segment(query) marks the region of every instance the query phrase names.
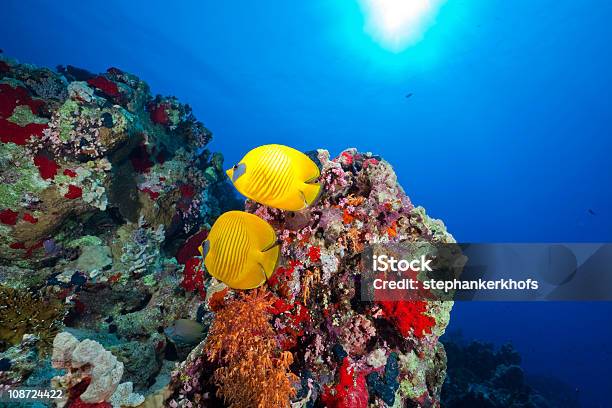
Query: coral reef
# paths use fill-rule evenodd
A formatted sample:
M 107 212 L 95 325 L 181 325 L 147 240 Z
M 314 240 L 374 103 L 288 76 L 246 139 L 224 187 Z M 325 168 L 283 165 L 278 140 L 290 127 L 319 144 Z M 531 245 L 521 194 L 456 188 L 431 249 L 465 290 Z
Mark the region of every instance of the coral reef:
M 472 342 L 464 345 L 461 341 L 444 341 L 448 358 L 448 374 L 442 392 L 443 407 L 484 407 L 546 408 L 555 406 L 576 407 L 580 405 L 574 400 L 575 396 L 565 399 L 562 404 L 555 403 L 541 395 L 527 383 L 524 373 L 520 366 L 521 358 L 509 343 L 496 350 L 491 343 Z M 558 398 L 558 393 L 553 398 Z
M 228 390 L 240 396 L 241 406 L 258 406 L 245 395 L 246 390 L 236 389 L 238 376 L 256 372 L 271 365 L 254 359 L 249 366 L 239 366 L 224 354 L 235 344 L 256 341 L 245 337 L 242 333 L 256 332 L 265 339 L 268 335 L 267 323 L 272 323 L 275 347 L 259 356 L 286 354 L 292 374 L 278 373 L 283 382 L 268 386 L 265 392 L 284 396 L 277 406 L 307 407 L 316 406 L 340 407 L 393 406 L 440 406 L 440 389 L 444 381 L 446 359 L 443 346 L 438 341 L 448 322 L 452 302 L 434 300 L 386 302 L 362 300 L 360 288 L 362 270 L 359 264 L 363 250 L 374 243 L 416 242 L 449 243 L 455 242 L 441 222 L 429 218 L 422 208 L 415 208 L 399 185 L 391 166 L 379 157 L 349 149 L 333 160 L 324 149 L 310 155 L 321 165 L 324 192 L 316 204 L 299 213 L 280 211 L 247 200 L 246 209 L 269 222 L 276 230 L 281 248 L 282 259 L 275 273 L 261 290 L 268 293 L 267 297 L 251 294 L 245 299 L 268 299 L 267 316 L 253 317 L 253 311 L 244 310 L 245 294 L 226 287 L 207 274 L 200 275 L 198 286 L 205 297 L 204 306 L 213 316 L 212 328 L 206 340 L 194 349 L 173 375 L 171 406 L 210 406 L 215 393 L 231 404 L 238 404 L 238 400 L 227 400 Z M 285 379 L 292 379 L 295 395 L 286 391 Z M 196 272 L 202 268 L 195 256 L 191 258 Z M 242 346 L 242 358 L 255 346 Z M 248 392 L 254 392 L 259 388 L 252 386 Z
M 50 365 L 49 351 L 54 336 L 65 327 L 82 341 L 88 338 L 99 340 L 123 365 L 124 376 L 140 392 L 156 392 L 170 380 L 168 360 L 187 353 L 192 349 L 176 350 L 163 333 L 176 319 L 196 319 L 201 298 L 179 287 L 185 266 L 177 261 L 188 237 L 208 228 L 222 212 L 243 206 L 233 193 L 223 171 L 223 156 L 205 149 L 212 135 L 194 116 L 189 106 L 172 97 L 151 95 L 148 85 L 135 76 L 114 67 L 98 75 L 72 66 L 60 67 L 55 71 L 17 62 L 0 54 L 0 249 L 0 352 L 4 362 L 2 376 L 12 385 L 24 384 L 36 366 L 29 363 L 38 359 L 40 367 Z
M 361 255 L 372 245 L 403 243 L 453 243 L 442 222 L 430 218 L 422 207 L 415 208 L 399 184 L 391 165 L 378 156 L 349 149 L 332 159 L 326 150 L 308 153 L 321 169 L 323 192 L 317 202 L 301 212 L 275 210 L 248 200 L 244 207 L 272 225 L 279 240 L 281 258 L 273 275 L 260 290 L 235 291 L 208 275 L 197 249 L 217 217 L 226 210 L 241 207 L 223 171 L 223 157 L 204 148 L 212 136 L 187 106 L 171 96 L 152 96 L 145 81 L 114 67 L 99 75 L 69 65 L 53 71 L 3 58 L 0 73 L 0 283 L 6 291 L 41 292 L 21 303 L 48 302 L 38 316 L 55 322 L 48 330 L 15 318 L 16 302 L 4 310 L 13 326 L 4 335 L 2 382 L 14 386 L 27 383 L 29 376 L 47 386 L 50 371 L 36 373 L 32 361 L 49 368 L 51 359 L 38 354 L 63 325 L 65 329 L 54 338 L 53 366 L 67 371 L 54 377 L 53 383 L 69 391 L 66 407 L 131 406 L 144 400 L 146 406 L 197 407 L 222 406 L 247 407 L 295 407 L 440 406 L 440 393 L 446 372 L 446 355 L 439 339 L 448 323 L 452 302 L 434 300 L 363 300 Z

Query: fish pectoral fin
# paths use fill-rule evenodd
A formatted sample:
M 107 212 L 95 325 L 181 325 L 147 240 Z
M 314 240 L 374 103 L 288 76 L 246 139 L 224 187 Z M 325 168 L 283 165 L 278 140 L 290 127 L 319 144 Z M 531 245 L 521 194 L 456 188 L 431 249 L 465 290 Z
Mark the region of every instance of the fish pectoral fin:
M 308 201 L 307 203 L 306 197 L 303 191 L 300 190 L 300 194 L 303 202 L 303 207 L 301 208 L 306 208 L 308 205 Z
M 265 270 L 264 266 L 260 263 L 258 263 L 259 266 L 262 273 L 264 277 L 264 281 L 267 283 L 268 282 L 268 278 L 265 272 Z
M 300 191 L 304 204 L 304 208 L 313 205 L 320 197 L 323 189 L 320 183 L 304 183 L 303 188 L 305 189 Z

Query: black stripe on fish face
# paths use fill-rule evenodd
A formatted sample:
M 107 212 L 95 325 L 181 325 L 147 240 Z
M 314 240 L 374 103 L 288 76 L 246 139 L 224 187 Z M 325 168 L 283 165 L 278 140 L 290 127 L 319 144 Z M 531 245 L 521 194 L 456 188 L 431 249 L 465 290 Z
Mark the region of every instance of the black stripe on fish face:
M 202 248 L 202 259 L 205 260 L 207 255 L 208 255 L 210 248 L 210 242 L 207 238 L 203 243 Z
M 240 163 L 238 164 L 237 164 L 233 167 L 232 182 L 236 183 L 236 180 L 246 172 L 246 164 L 244 163 Z

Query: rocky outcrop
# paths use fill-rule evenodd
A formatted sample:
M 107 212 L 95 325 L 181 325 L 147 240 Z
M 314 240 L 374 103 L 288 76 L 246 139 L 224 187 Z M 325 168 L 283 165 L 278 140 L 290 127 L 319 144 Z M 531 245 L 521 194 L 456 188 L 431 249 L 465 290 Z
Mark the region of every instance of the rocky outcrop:
M 113 253 L 115 265 L 132 260 L 131 248 L 117 248 L 145 238 L 145 228 L 158 234 L 157 247 L 195 231 L 218 215 L 223 208 L 224 175 L 221 156 L 204 150 L 212 135 L 192 114 L 190 107 L 171 97 L 152 97 L 145 82 L 116 68 L 97 75 L 70 66 L 57 72 L 3 59 L 3 69 L 0 73 L 0 264 L 38 269 L 63 260 L 69 243 L 85 235 L 98 236 L 105 244 L 116 249 Z M 140 274 L 150 273 L 156 268 L 141 264 Z M 74 247 L 77 252 L 83 252 L 81 247 Z
M 124 365 L 113 354 L 108 351 L 98 342 L 87 339 L 80 342 L 68 332 L 62 332 L 57 335 L 53 343 L 52 363 L 54 368 L 65 369 L 66 373 L 61 376 L 54 377 L 51 382 L 55 389 L 63 389 L 66 399 L 57 405 L 78 404 L 75 400 L 86 404 L 99 404 L 109 408 L 134 407 L 140 405 L 144 400 L 144 396 L 132 393 L 132 382 L 120 383 L 124 370 Z
M 266 220 L 274 227 L 281 243 L 282 258 L 278 268 L 265 287 L 269 297 L 246 297 L 205 275 L 190 288 L 204 294 L 205 306 L 213 316 L 211 332 L 215 339 L 208 339 L 195 349 L 174 373 L 172 406 L 213 406 L 219 397 L 227 402 L 235 401 L 236 395 L 230 390 L 242 384 L 227 384 L 226 364 L 233 364 L 227 358 L 242 340 L 230 334 L 223 338 L 223 333 L 254 333 L 267 330 L 252 317 L 236 318 L 232 313 L 231 322 L 223 320 L 225 308 L 251 310 L 269 302 L 268 317 L 274 328 L 277 347 L 249 364 L 255 379 L 268 361 L 288 361 L 284 353 L 291 353 L 291 373 L 286 378 L 298 377 L 294 395 L 268 385 L 265 397 L 244 393 L 244 389 L 235 390 L 246 401 L 270 401 L 273 395 L 292 395 L 291 405 L 295 407 L 321 406 L 336 407 L 398 406 L 439 406 L 441 388 L 445 377 L 446 363 L 444 348 L 438 340 L 448 323 L 452 302 L 431 300 L 370 301 L 362 299 L 360 287 L 363 276 L 361 253 L 372 244 L 408 242 L 453 243 L 453 237 L 447 233 L 443 223 L 427 216 L 423 208 L 414 207 L 399 184 L 391 165 L 379 157 L 349 149 L 333 160 L 324 149 L 312 154 L 322 168 L 323 194 L 315 205 L 298 213 L 276 210 L 248 201 L 245 209 Z M 279 387 L 286 380 L 279 378 Z M 191 259 L 197 266 L 198 258 Z
M 52 70 L 18 62 L 0 55 L 0 306 L 8 326 L 0 331 L 0 360 L 4 361 L 2 377 L 9 383 L 22 384 L 37 364 L 21 364 L 20 349 L 47 364 L 52 338 L 65 326 L 91 337 L 114 336 L 108 345 L 125 368 L 124 376 L 133 381 L 135 389 L 145 390 L 158 378 L 167 342 L 162 330 L 178 318 L 195 318 L 199 297 L 182 295 L 179 287 L 183 266 L 174 259 L 186 238 L 209 226 L 220 213 L 242 205 L 236 200 L 223 171 L 223 156 L 205 149 L 212 135 L 193 114 L 190 107 L 175 98 L 151 94 L 147 84 L 135 76 L 115 68 L 96 74 L 70 66 Z

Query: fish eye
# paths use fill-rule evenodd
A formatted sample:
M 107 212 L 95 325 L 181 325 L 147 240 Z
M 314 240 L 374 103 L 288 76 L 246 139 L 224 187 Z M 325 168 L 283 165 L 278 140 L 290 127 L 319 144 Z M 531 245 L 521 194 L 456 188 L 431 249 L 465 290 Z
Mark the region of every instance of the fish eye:
M 238 164 L 235 164 L 233 167 L 234 170 L 238 168 Z

